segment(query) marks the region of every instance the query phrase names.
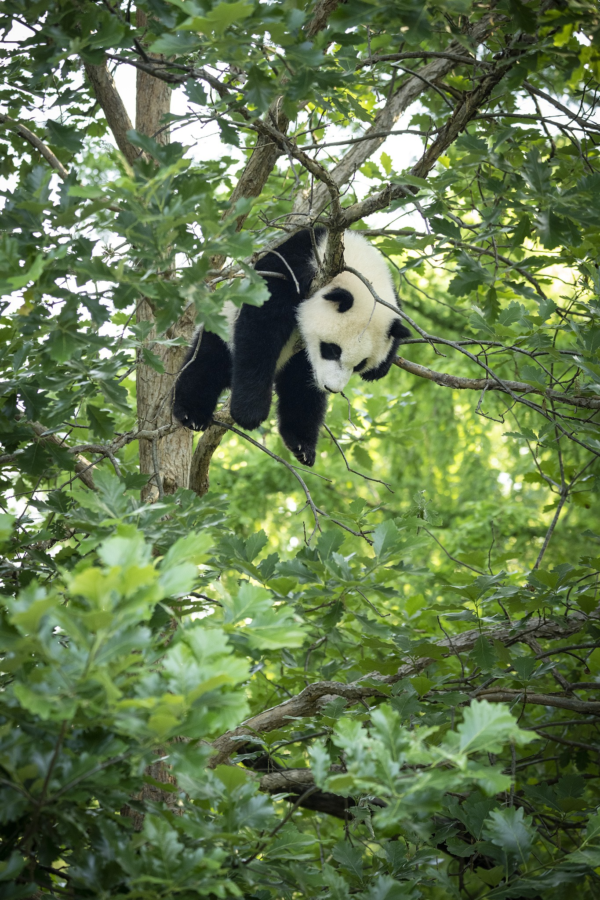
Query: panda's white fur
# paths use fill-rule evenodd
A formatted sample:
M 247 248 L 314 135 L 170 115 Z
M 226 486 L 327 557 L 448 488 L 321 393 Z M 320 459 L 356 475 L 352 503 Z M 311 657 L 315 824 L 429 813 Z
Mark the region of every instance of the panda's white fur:
M 364 361 L 363 371 L 377 368 L 387 356 L 392 343 L 389 328 L 396 315 L 389 309 L 376 301 L 371 291 L 356 275 L 346 271 L 338 275 L 327 285 L 299 306 L 297 313 L 299 331 L 311 362 L 316 384 L 322 391 L 339 392 L 343 390 L 357 366 Z M 369 280 L 378 296 L 397 309 L 397 300 L 390 272 L 382 254 L 357 232 L 346 231 L 344 237 L 344 260 Z M 350 292 L 354 299 L 352 307 L 340 315 L 336 304 L 324 299 L 333 288 L 342 288 Z M 321 342 L 337 344 L 343 350 L 339 360 L 322 359 L 320 348 Z M 325 248 L 324 243 L 319 249 L 322 258 Z

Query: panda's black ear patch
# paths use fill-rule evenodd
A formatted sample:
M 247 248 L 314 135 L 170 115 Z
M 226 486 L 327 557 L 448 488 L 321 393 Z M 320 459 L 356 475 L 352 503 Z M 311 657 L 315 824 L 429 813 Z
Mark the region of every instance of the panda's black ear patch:
M 395 339 L 402 340 L 410 337 L 411 333 L 402 323 L 402 321 L 398 316 L 391 321 L 388 332 L 388 337 L 391 337 Z
M 354 302 L 354 298 L 350 291 L 338 287 L 333 289 L 324 295 L 324 299 L 330 302 L 338 303 L 338 313 L 344 313 L 352 307 Z

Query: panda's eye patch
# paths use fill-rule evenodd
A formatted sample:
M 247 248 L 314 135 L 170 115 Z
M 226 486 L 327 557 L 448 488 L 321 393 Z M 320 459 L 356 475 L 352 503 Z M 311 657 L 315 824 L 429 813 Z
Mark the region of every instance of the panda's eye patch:
M 365 358 L 360 363 L 355 366 L 354 367 L 353 372 L 358 372 L 362 370 L 365 366 L 367 364 L 368 360 L 369 359 Z
M 320 342 L 320 349 L 321 357 L 325 360 L 340 360 L 342 354 L 342 350 L 340 346 L 334 343 Z

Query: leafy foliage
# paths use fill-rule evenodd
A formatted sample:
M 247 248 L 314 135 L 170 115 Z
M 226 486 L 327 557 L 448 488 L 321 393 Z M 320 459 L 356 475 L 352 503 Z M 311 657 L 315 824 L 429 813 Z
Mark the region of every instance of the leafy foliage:
M 355 897 L 370 900 L 597 896 L 600 865 L 598 765 L 600 630 L 598 623 L 600 342 L 597 112 L 600 31 L 596 4 L 450 0 L 323 4 L 154 0 L 132 4 L 6 0 L 2 10 L 0 281 L 1 285 L 0 516 L 0 897 L 248 898 Z M 333 199 L 322 173 L 337 177 L 343 214 L 388 256 L 415 335 L 385 381 L 351 384 L 347 398 L 333 397 L 314 472 L 303 472 L 309 497 L 282 462 L 291 462 L 272 422 L 264 423 L 257 445 L 230 433 L 213 456 L 210 492 L 158 490 L 157 472 L 139 471 L 136 368 L 168 377 L 167 354 L 183 345 L 176 326 L 191 309 L 206 329 L 225 335 L 224 302 L 263 304 L 266 287 L 250 266 L 256 249 L 274 246 L 301 215 L 332 226 Z M 218 130 L 222 146 L 211 160 L 179 142 L 128 130 L 126 155 L 116 149 L 88 72 L 107 63 L 131 74 L 133 64 L 176 87 L 181 100 L 163 126 Z M 275 142 L 278 156 L 258 199 L 228 199 L 262 142 Z M 154 324 L 135 314 L 142 298 L 153 308 Z M 138 499 L 155 482 L 155 503 Z M 157 446 L 176 425 L 152 433 Z

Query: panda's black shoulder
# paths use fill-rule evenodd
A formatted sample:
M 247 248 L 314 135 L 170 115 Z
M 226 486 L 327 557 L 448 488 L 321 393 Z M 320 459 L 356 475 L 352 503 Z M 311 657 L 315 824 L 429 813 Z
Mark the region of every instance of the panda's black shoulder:
M 299 285 L 300 291 L 299 299 L 305 299 L 310 288 L 315 272 L 315 259 L 313 241 L 310 230 L 306 228 L 300 230 L 292 235 L 284 242 L 276 248 L 276 252 L 270 252 L 259 259 L 255 266 L 257 271 L 268 271 L 280 273 L 289 279 L 291 278 L 288 266 L 292 269 Z M 326 230 L 323 226 L 316 226 L 314 230 L 314 239 L 317 243 Z

